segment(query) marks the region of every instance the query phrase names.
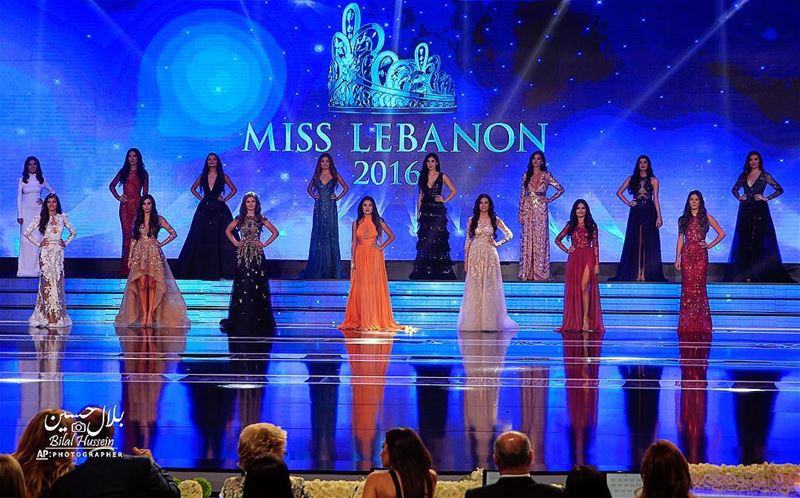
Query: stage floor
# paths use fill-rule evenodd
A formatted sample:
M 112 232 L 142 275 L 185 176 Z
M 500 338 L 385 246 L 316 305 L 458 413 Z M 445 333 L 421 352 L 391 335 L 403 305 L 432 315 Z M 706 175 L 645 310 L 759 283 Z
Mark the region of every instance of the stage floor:
M 459 283 L 392 282 L 393 301 L 403 322 L 421 326 L 415 334 L 340 333 L 330 323 L 342 314 L 347 282 L 273 282 L 280 331 L 272 338 L 231 339 L 212 323 L 224 314 L 226 283 L 181 282 L 194 322 L 191 329 L 116 328 L 111 324 L 122 281 L 68 281 L 68 303 L 76 324 L 69 330 L 30 329 L 21 322 L 35 300 L 35 280 L 0 279 L 0 436 L 0 452 L 11 452 L 28 419 L 42 407 L 62 407 L 75 412 L 87 404 L 116 405 L 126 413 L 115 444 L 127 452 L 133 446 L 151 448 L 159 463 L 168 468 L 235 469 L 237 437 L 242 426 L 259 421 L 273 422 L 288 431 L 288 467 L 294 471 L 365 471 L 377 465 L 384 430 L 400 425 L 418 429 L 440 471 L 467 471 L 490 464 L 492 440 L 502 430 L 515 429 L 528 433 L 536 450 L 536 471 L 565 471 L 576 463 L 592 463 L 605 470 L 637 470 L 643 451 L 655 437 L 676 441 L 691 461 L 717 463 L 800 462 L 796 428 L 800 426 L 800 286 L 710 286 L 716 328 L 713 335 L 678 338 L 674 329 L 676 284 L 604 284 L 602 291 L 609 329 L 603 334 L 557 334 L 550 323 L 557 314 L 560 284 L 506 284 L 510 311 L 524 326 L 514 334 L 460 333 L 453 329 Z

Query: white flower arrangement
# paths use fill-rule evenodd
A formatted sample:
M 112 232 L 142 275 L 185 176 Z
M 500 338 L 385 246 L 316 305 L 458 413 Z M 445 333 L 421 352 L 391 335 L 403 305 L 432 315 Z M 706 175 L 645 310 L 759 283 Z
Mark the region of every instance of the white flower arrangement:
M 788 495 L 796 493 L 800 494 L 796 487 L 800 477 L 800 465 L 763 463 L 752 465 L 734 465 L 690 464 L 690 471 L 694 488 L 700 490 L 705 490 L 754 494 L 759 493 Z
M 179 490 L 181 498 L 203 498 L 203 489 L 201 485 L 196 481 L 192 480 L 182 480 L 178 485 Z

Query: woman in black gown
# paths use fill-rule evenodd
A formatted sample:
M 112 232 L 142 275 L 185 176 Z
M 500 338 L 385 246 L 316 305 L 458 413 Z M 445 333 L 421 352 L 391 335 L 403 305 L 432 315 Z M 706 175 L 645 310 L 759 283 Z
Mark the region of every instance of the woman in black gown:
M 775 230 L 767 202 L 783 194 L 783 188 L 763 167 L 763 159 L 758 151 L 750 151 L 744 165 L 744 171 L 739 176 L 732 190 L 733 195 L 740 201 L 734 235 L 729 260 L 727 281 L 769 282 L 788 283 L 794 282 L 783 267 Z M 768 196 L 763 195 L 768 184 L 775 190 Z
M 228 318 L 221 321 L 222 328 L 228 335 L 249 337 L 270 335 L 277 329 L 272 310 L 266 261 L 263 249 L 271 244 L 279 235 L 278 229 L 265 217 L 261 214 L 261 204 L 255 193 L 249 192 L 244 195 L 239 214 L 227 227 L 225 233 L 230 242 L 236 249 L 236 270 L 231 295 Z M 269 230 L 270 236 L 263 244 L 259 238 L 264 227 Z M 240 241 L 234 237 L 233 231 L 239 229 Z
M 447 210 L 444 204 L 451 200 L 458 192 L 448 176 L 440 171 L 440 164 L 438 156 L 433 153 L 428 153 L 425 158 L 418 182 L 419 191 L 417 203 L 417 213 L 418 227 L 417 231 L 418 241 L 416 246 L 417 252 L 413 270 L 409 277 L 413 280 L 455 280 L 450 253 Z M 449 193 L 448 197 L 443 196 L 443 185 L 448 187 Z
M 633 174 L 624 181 L 617 192 L 617 196 L 630 207 L 622 253 L 616 276 L 608 279 L 614 281 L 637 281 L 660 282 L 667 281 L 663 273 L 659 230 L 662 224 L 659 196 L 659 181 L 654 174 L 650 158 L 644 154 L 637 158 Z M 625 189 L 633 198 L 629 201 L 624 195 Z
M 218 280 L 222 278 L 230 279 L 234 277 L 235 251 L 226 238 L 225 230 L 233 218 L 226 202 L 236 195 L 237 189 L 228 176 L 224 173 L 222 162 L 217 154 L 209 152 L 201 174 L 191 187 L 191 192 L 200 202 L 193 217 L 190 229 L 178 259 L 176 269 L 176 277 L 183 279 Z M 229 188 L 229 193 L 224 196 L 225 186 Z

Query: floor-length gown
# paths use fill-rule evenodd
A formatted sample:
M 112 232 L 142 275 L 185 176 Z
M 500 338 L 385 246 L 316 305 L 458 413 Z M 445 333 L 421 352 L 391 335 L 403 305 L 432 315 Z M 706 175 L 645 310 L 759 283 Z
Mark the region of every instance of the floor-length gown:
M 547 189 L 551 186 L 561 193 L 564 189 L 550 172 L 542 172 L 538 186 L 533 184 L 533 177 L 530 187 L 526 187 L 525 182 L 526 175 L 523 175 L 522 186 L 519 205 L 519 215 L 521 219 L 521 232 L 519 278 L 526 281 L 541 281 L 550 279 L 550 248 L 549 225 L 549 212 L 547 198 Z
M 122 233 L 122 252 L 120 264 L 120 275 L 127 278 L 130 270 L 129 265 L 129 257 L 133 226 L 135 221 L 138 208 L 141 198 L 142 184 L 136 172 L 131 171 L 123 185 L 123 194 L 128 199 L 125 201 L 120 201 L 119 210 L 119 216 Z
M 17 277 L 39 277 L 39 248 L 38 244 L 41 239 L 40 233 L 36 229 L 32 235 L 35 243 L 26 238 L 25 231 L 28 226 L 41 211 L 41 189 L 46 189 L 50 193 L 56 193 L 45 178 L 44 183 L 39 183 L 35 175 L 30 175 L 26 184 L 20 177 L 18 184 L 17 199 L 17 218 L 23 220 L 20 226 L 20 239 Z
M 190 228 L 177 262 L 176 271 L 178 278 L 187 279 L 217 280 L 221 278 L 230 279 L 234 277 L 236 259 L 235 248 L 228 239 L 225 232 L 227 227 L 233 219 L 231 211 L 225 202 L 219 199 L 223 192 L 225 183 L 224 175 L 217 175 L 213 188 L 209 187 L 207 174 L 203 176 L 200 187 L 204 195 L 194 214 Z
M 783 194 L 783 189 L 768 172 L 763 171 L 752 185 L 747 184 L 747 173 L 742 173 L 731 191 L 738 199 L 740 188 L 747 198 L 739 204 L 735 230 L 729 258 L 727 280 L 736 281 L 790 283 L 795 281 L 788 275 L 783 266 L 774 225 L 767 201 Z M 775 191 L 770 195 L 764 197 L 768 200 L 755 200 L 754 195 L 763 195 L 768 183 Z
M 645 280 L 649 282 L 666 282 L 663 272 L 659 229 L 656 227 L 657 213 L 654 201 L 653 190 L 649 177 L 639 177 L 635 200 L 636 205 L 630 207 L 622 253 L 616 276 L 608 280 L 615 281 L 636 281 L 642 268 Z
M 578 225 L 571 234 L 571 244 L 574 249 L 568 256 L 565 277 L 564 305 L 562 325 L 558 332 L 567 332 L 582 331 L 583 323 L 581 283 L 584 271 L 588 271 L 590 279 L 588 288 L 589 296 L 588 316 L 589 330 L 596 332 L 604 331 L 598 280 L 594 270 L 597 259 L 596 254 L 600 250 L 596 226 L 591 240 L 585 225 Z M 562 239 L 567 230 L 566 226 L 558 236 Z
M 388 280 L 383 251 L 375 247 L 377 240 L 377 230 L 371 219 L 364 217 L 356 230 L 355 269 L 351 272 L 350 287 L 344 321 L 339 325 L 339 329 L 394 331 L 403 329 L 394 319 L 388 285 Z
M 228 317 L 220 323 L 227 334 L 233 336 L 260 337 L 271 335 L 277 329 L 272 309 L 266 257 L 260 239 L 264 218 L 248 216 L 239 221 L 237 226 L 241 239 L 236 251 L 236 272 L 232 288 Z
M 421 202 L 417 233 L 418 241 L 416 247 L 417 251 L 413 270 L 408 278 L 416 280 L 455 280 L 450 253 L 447 210 L 443 202 L 436 202 L 436 197 L 442 195 L 443 181 L 443 173 L 440 173 L 430 189 L 426 184 L 420 183 L 419 188 L 423 196 Z
M 507 315 L 499 257 L 496 247 L 503 244 L 512 238 L 512 233 L 500 218 L 496 218 L 497 227 L 504 234 L 504 238 L 496 242 L 493 237 L 494 230 L 489 219 L 479 219 L 473 238 L 466 237 L 465 254 L 468 256 L 463 298 L 458 317 L 458 331 L 500 331 L 516 328 L 517 324 Z M 472 222 L 468 221 L 468 227 Z
M 314 187 L 318 196 L 314 203 L 311 234 L 307 266 L 301 273 L 301 278 L 310 279 L 337 279 L 343 277 L 340 252 L 339 239 L 338 212 L 336 200 L 332 199 L 338 182 L 333 177 L 325 184 L 317 177 Z
M 64 247 L 61 246 L 63 229 L 69 230 L 69 236 L 64 242 L 64 246 L 68 245 L 76 236 L 76 232 L 65 214 L 57 214 L 50 218 L 43 237 L 48 241 L 47 245 L 40 248 L 39 261 L 40 272 L 39 279 L 39 285 L 35 307 L 33 312 L 29 319 L 29 325 L 39 327 L 67 327 L 71 325 L 72 321 L 67 313 L 64 286 Z M 39 233 L 40 216 L 36 216 L 25 230 L 25 238 L 32 243 L 36 243 L 33 233 Z
M 682 279 L 680 309 L 678 333 L 707 333 L 712 331 L 712 322 L 707 294 L 708 249 L 700 245 L 705 241 L 705 233 L 701 230 L 697 216 L 692 218 L 686 228 L 684 244 L 681 251 L 681 267 Z
M 120 310 L 115 320 L 116 326 L 133 326 L 140 325 L 144 319 L 142 315 L 140 301 L 143 297 L 139 295 L 138 279 L 148 275 L 155 280 L 153 322 L 154 326 L 171 327 L 188 326 L 189 322 L 187 315 L 186 304 L 176 283 L 165 256 L 156 237 L 149 236 L 146 227 L 143 223 L 140 229 L 140 238 L 132 242 L 130 250 L 129 273 Z M 174 239 L 175 231 L 168 224 L 165 228 Z M 160 222 L 164 221 L 162 217 Z

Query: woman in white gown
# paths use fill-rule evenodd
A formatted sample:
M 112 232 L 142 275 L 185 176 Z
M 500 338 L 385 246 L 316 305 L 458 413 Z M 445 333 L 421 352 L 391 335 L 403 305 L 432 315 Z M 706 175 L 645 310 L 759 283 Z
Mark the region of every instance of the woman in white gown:
M 511 239 L 513 235 L 500 218 L 495 215 L 492 199 L 486 194 L 480 194 L 476 200 L 472 216 L 467 223 L 469 228 L 466 240 L 464 262 L 466 275 L 464 295 L 458 318 L 458 331 L 499 331 L 517 328 L 517 324 L 508 316 L 505 302 L 499 256 L 497 248 Z M 503 232 L 504 238 L 495 242 L 497 228 Z
M 62 210 L 59 198 L 54 194 L 49 194 L 45 199 L 40 213 L 27 227 L 24 233 L 25 238 L 40 247 L 39 262 L 40 274 L 38 292 L 34 311 L 29 320 L 29 325 L 39 327 L 67 327 L 72 323 L 66 309 L 64 282 L 64 249 L 76 236 L 75 230 Z M 65 228 L 70 232 L 66 240 L 61 239 Z M 40 234 L 41 242 L 37 243 L 33 232 Z
M 46 189 L 50 193 L 56 193 L 43 176 L 40 161 L 34 156 L 28 156 L 25 161 L 22 174 L 18 182 L 17 199 L 17 221 L 20 225 L 20 239 L 17 277 L 39 277 L 39 243 L 41 239 L 38 232 L 34 232 L 35 243 L 29 241 L 24 234 L 26 228 L 40 212 L 42 204 L 41 193 L 42 189 Z

